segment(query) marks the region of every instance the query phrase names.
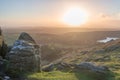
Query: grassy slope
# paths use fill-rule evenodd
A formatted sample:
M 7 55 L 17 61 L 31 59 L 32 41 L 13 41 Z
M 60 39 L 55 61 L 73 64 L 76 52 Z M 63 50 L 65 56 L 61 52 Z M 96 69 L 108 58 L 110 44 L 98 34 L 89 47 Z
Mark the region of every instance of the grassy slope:
M 73 57 L 64 58 L 66 59 L 62 61 L 73 63 L 79 63 L 84 61 L 88 61 L 93 62 L 96 64 L 101 65 L 106 65 L 114 72 L 115 76 L 115 78 L 113 79 L 108 79 L 111 80 L 120 80 L 120 63 L 119 65 L 120 58 L 117 58 L 115 57 L 120 55 L 119 51 L 120 52 L 120 50 L 119 50 L 115 52 L 106 53 L 102 54 L 101 53 L 99 54 L 94 54 L 90 53 L 89 55 L 87 54 L 81 54 L 77 52 L 73 52 L 73 53 L 70 52 L 70 56 L 71 54 L 72 56 Z M 29 80 L 97 80 L 97 79 L 87 75 L 80 73 L 72 73 L 55 71 L 53 72 L 49 72 L 39 73 L 29 74 L 28 76 Z M 14 40 L 18 37 L 18 34 L 15 33 L 15 34 L 8 35 L 8 34 L 5 35 L 5 39 L 8 40 L 9 45 L 10 44 L 13 44 Z M 100 58 L 104 59 L 103 58 L 106 60 L 98 61 L 95 60 L 99 58 Z M 77 55 L 74 55 L 72 54 L 76 54 Z M 46 40 L 46 37 L 45 38 Z M 105 57 L 106 56 L 108 57 Z
M 68 57 L 64 60 L 62 60 L 68 63 L 78 63 L 86 61 L 88 62 L 92 62 L 96 64 L 97 65 L 103 65 L 108 66 L 111 71 L 112 71 L 114 75 L 113 77 L 109 77 L 109 76 L 105 79 L 97 79 L 99 78 L 95 76 L 97 75 L 90 75 L 82 73 L 78 72 L 80 73 L 75 72 L 77 73 L 69 73 L 57 71 L 40 73 L 36 73 L 28 75 L 29 79 L 32 80 L 120 80 L 120 63 L 119 65 L 120 57 L 119 59 L 120 52 L 119 54 L 120 50 L 119 47 L 117 50 L 103 53 L 92 53 L 95 51 L 88 53 L 90 54 L 81 54 L 79 53 L 75 55 L 72 57 Z
M 29 80 L 115 80 L 114 77 L 112 77 L 106 76 L 106 78 L 101 76 L 97 76 L 97 78 L 95 75 L 82 73 L 78 72 L 72 73 L 74 72 L 66 72 L 55 71 L 51 72 L 46 72 L 38 73 L 30 74 L 27 76 Z

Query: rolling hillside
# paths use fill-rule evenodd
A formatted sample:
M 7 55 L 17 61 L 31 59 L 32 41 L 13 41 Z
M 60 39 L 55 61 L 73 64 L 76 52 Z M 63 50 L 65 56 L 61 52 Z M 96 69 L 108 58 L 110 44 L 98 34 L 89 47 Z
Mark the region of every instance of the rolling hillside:
M 78 64 L 82 62 L 91 62 L 97 65 L 101 65 L 106 66 L 113 72 L 115 76 L 113 77 L 116 79 L 110 79 L 113 80 L 119 80 L 120 78 L 120 63 L 119 65 L 120 57 L 120 39 L 106 43 L 98 43 L 97 40 L 101 40 L 106 38 L 107 37 L 115 37 L 120 38 L 120 31 L 101 31 L 83 32 L 70 32 L 57 34 L 53 33 L 44 32 L 44 33 L 32 31 L 28 31 L 37 42 L 38 44 L 42 45 L 41 50 L 42 48 L 42 67 L 51 63 L 55 63 L 62 62 L 70 64 Z M 19 33 L 20 32 L 4 32 L 5 36 L 4 34 L 5 39 L 8 44 L 8 45 L 12 45 L 15 40 L 16 40 Z M 52 74 L 53 75 L 56 73 L 56 80 L 60 80 L 57 78 L 60 77 L 64 74 L 69 76 L 69 77 L 72 76 L 71 79 L 74 78 L 72 79 L 78 80 L 79 78 L 78 79 L 74 79 L 76 78 L 75 74 L 78 74 L 76 73 L 70 73 L 66 74 L 66 71 L 65 73 L 57 72 L 56 71 L 54 72 L 46 73 L 42 73 L 49 76 L 47 76 L 48 78 L 52 77 L 52 79 L 50 80 L 53 80 Z M 39 74 L 32 74 L 28 76 L 30 77 L 35 77 L 37 75 L 42 75 L 38 73 Z M 65 77 L 65 79 L 61 78 L 61 80 L 63 80 L 70 79 Z M 85 75 L 81 76 L 80 78 L 85 78 Z M 45 77 L 47 77 L 43 75 L 43 79 Z M 83 79 L 85 80 L 89 80 L 90 79 Z M 90 78 L 92 79 L 91 80 L 96 80 L 94 79 Z M 35 80 L 33 79 L 29 78 L 32 80 Z M 77 73 L 79 74 L 81 74 L 81 73 Z M 44 79 L 47 80 L 49 79 Z M 58 76 L 59 74 L 60 76 Z

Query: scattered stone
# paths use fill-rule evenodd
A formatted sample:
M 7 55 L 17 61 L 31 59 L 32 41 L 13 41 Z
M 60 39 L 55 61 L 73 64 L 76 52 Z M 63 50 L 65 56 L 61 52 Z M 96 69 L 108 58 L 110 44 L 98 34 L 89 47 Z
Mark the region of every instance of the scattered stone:
M 66 70 L 64 71 L 68 70 L 69 71 L 79 71 L 77 72 L 82 71 L 87 71 L 85 72 L 89 71 L 87 72 L 98 73 L 103 74 L 107 72 L 108 71 L 110 70 L 105 66 L 96 66 L 92 63 L 88 62 L 84 62 L 79 64 L 69 64 L 65 63 L 61 62 L 63 63 L 52 64 L 45 66 L 42 70 L 47 72 L 52 71 L 55 69 L 62 71 Z

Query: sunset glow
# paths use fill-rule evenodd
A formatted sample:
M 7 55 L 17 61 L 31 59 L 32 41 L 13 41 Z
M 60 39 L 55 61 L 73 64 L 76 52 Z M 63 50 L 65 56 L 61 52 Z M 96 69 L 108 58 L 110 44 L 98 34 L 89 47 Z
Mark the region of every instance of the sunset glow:
M 71 8 L 65 12 L 65 13 L 62 20 L 63 20 L 64 23 L 68 25 L 74 26 L 78 26 L 87 22 L 88 20 L 88 12 L 84 11 L 86 10 L 81 9 L 78 7 L 74 7 L 72 8 Z
M 119 7 L 120 3 L 120 0 L 109 0 L 111 1 L 103 0 L 19 0 L 21 1 L 15 0 L 0 0 L 0 6 L 1 4 L 0 11 L 0 25 L 2 26 L 9 27 L 33 26 L 42 27 L 40 26 L 49 27 L 75 27 L 75 28 L 79 27 L 93 28 L 93 27 L 98 28 L 109 28 L 115 26 L 117 26 L 114 28 L 119 28 L 120 22 L 120 11 Z M 108 3 L 109 1 L 109 5 Z M 98 27 L 99 26 L 101 27 Z

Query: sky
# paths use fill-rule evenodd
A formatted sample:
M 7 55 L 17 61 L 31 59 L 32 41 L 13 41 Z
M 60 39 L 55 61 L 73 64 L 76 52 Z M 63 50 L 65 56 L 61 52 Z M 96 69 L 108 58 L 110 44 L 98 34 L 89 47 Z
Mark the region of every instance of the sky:
M 61 21 L 61 19 L 65 13 L 70 7 L 79 6 L 79 7 L 84 9 L 88 12 L 89 16 L 89 20 L 87 21 L 85 25 L 89 26 L 92 25 L 98 25 L 98 24 L 102 26 L 109 26 L 113 27 L 114 26 L 118 28 L 120 28 L 119 26 L 120 24 L 120 0 L 0 0 L 0 25 L 3 26 L 13 27 L 24 26 L 65 26 Z

